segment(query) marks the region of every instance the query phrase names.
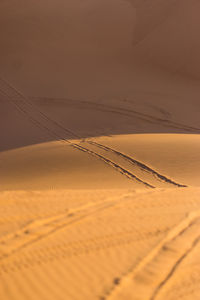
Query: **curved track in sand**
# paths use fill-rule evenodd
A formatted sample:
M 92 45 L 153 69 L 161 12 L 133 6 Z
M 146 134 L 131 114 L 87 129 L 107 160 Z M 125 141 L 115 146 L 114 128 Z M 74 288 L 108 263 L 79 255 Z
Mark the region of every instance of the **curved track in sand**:
M 200 128 L 191 126 L 168 119 L 161 118 L 148 114 L 137 111 L 130 108 L 126 108 L 119 106 L 115 106 L 94 102 L 83 100 L 76 100 L 65 98 L 60 100 L 65 100 L 65 104 L 68 104 L 69 106 L 76 107 L 83 109 L 90 109 L 98 111 L 106 112 L 119 115 L 125 116 L 130 118 L 133 119 L 133 117 L 148 123 L 157 124 L 164 127 L 177 129 L 186 131 L 187 132 L 192 132 L 196 133 L 200 132 Z M 50 98 L 42 98 L 38 97 L 32 99 L 41 99 L 46 100 L 44 99 L 55 101 L 53 100 L 58 100 L 60 99 Z

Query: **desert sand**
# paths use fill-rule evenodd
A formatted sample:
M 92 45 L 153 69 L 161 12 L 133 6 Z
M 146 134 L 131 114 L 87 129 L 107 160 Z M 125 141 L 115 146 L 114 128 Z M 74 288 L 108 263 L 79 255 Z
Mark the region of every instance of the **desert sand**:
M 196 0 L 100 0 L 70 0 L 46 1 L 5 0 L 0 2 L 0 233 L 0 300 L 179 300 L 200 300 L 200 103 L 199 16 L 200 2 Z

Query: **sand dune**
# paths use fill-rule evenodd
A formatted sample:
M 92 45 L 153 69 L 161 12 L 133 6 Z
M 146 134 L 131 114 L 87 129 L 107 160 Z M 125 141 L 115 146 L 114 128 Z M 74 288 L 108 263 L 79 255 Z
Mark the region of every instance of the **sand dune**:
M 199 1 L 159 0 L 101 0 L 40 1 L 8 0 L 0 3 L 0 76 L 0 278 L 0 300 L 80 300 L 85 299 L 110 300 L 129 299 L 138 300 L 199 299 L 200 199 L 200 132 L 199 43 L 198 32 L 199 26 Z
M 13 234 L 5 232 L 1 239 L 1 298 L 16 299 L 47 299 L 86 299 L 90 298 L 133 299 L 138 295 L 138 299 L 150 299 L 150 296 L 143 295 L 143 291 L 147 291 L 146 285 L 151 296 L 156 288 L 171 271 L 177 259 L 190 249 L 191 245 L 199 233 L 198 223 L 193 225 L 191 235 L 189 230 L 178 240 L 173 242 L 173 238 L 199 216 L 187 215 L 188 211 L 196 211 L 199 207 L 199 189 L 171 190 L 145 191 L 106 190 L 39 192 L 5 192 L 1 196 L 1 200 L 7 212 L 8 219 L 2 219 Z M 193 277 L 199 278 L 199 269 L 195 269 L 194 275 L 190 270 L 186 285 L 180 285 L 178 274 L 174 272 L 175 281 L 171 278 L 162 289 L 162 293 L 172 294 L 171 285 L 176 283 L 173 300 L 177 294 L 185 294 L 187 300 L 187 286 Z M 131 280 L 132 272 L 138 273 L 140 269 L 144 273 L 138 283 Z M 159 250 L 165 244 L 169 249 L 165 254 L 164 260 Z M 198 289 L 198 279 L 192 285 L 190 289 Z M 142 288 L 142 293 L 131 293 L 133 287 L 135 292 Z M 145 270 L 147 263 L 152 265 L 150 270 Z M 182 274 L 189 268 L 180 264 L 183 269 Z M 15 210 L 15 225 L 11 227 Z M 157 255 L 159 259 L 158 264 L 153 261 Z M 119 293 L 126 293 L 119 297 Z M 174 251 L 169 251 L 172 246 Z M 189 254 L 185 260 L 189 259 Z M 7 289 L 8 284 L 11 288 Z

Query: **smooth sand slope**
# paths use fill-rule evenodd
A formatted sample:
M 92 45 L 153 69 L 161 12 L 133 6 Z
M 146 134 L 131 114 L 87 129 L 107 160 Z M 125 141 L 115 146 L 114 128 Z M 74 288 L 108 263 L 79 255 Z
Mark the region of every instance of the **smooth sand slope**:
M 158 0 L 152 1 L 127 0 L 41 1 L 8 0 L 0 3 L 0 38 L 1 42 L 0 57 L 0 182 L 0 299 L 5 300 L 156 300 L 200 300 L 200 161 L 199 78 L 200 74 L 199 55 L 199 1 Z

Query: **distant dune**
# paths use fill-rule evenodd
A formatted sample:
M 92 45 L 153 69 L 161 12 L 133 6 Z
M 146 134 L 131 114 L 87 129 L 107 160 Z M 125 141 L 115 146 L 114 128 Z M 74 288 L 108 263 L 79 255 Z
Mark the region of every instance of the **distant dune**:
M 198 34 L 200 28 L 199 13 L 200 3 L 196 0 L 101 0 L 40 1 L 8 0 L 0 4 L 0 205 L 0 299 L 5 300 L 125 300 L 198 300 L 200 296 L 199 288 L 200 274 L 200 121 L 200 63 L 199 59 L 200 41 Z

